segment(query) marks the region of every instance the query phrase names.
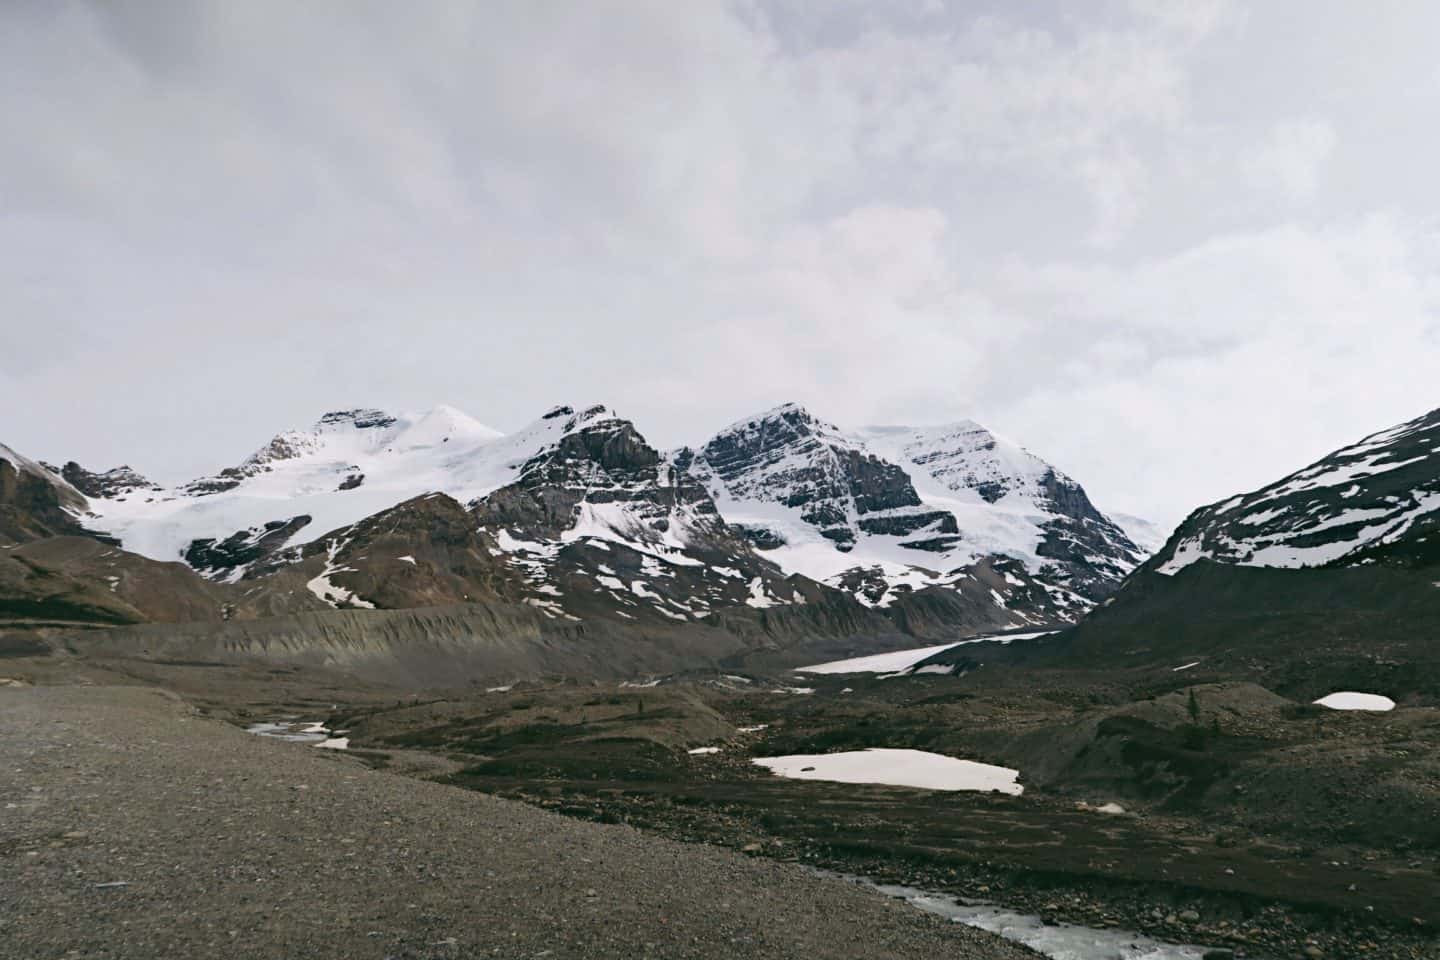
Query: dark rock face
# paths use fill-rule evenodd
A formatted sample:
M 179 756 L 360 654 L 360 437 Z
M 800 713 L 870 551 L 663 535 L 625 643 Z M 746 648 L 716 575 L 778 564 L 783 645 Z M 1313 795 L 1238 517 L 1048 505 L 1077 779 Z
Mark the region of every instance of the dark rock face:
M 364 474 L 359 472 L 348 475 L 339 485 L 337 489 L 342 491 L 354 489 L 360 487 L 364 480 Z
M 728 523 L 729 528 L 752 545 L 755 549 L 763 551 L 776 549 L 785 545 L 786 541 L 780 534 L 766 527 L 733 523 Z
M 958 535 L 959 531 L 955 516 L 947 511 L 928 511 L 873 517 L 862 517 L 856 525 L 864 532 L 897 536 L 907 536 L 918 531 L 925 530 L 934 534 Z M 958 536 L 951 539 L 958 540 Z
M 247 475 L 237 468 L 225 468 L 216 476 L 198 479 L 187 484 L 181 488 L 182 492 L 188 495 L 199 496 L 211 495 L 231 490 L 239 486 Z
M 50 536 L 71 535 L 90 535 L 77 519 L 89 509 L 83 496 L 43 467 L 0 446 L 0 542 L 21 543 Z
M 686 473 L 665 464 L 629 421 L 603 415 L 603 408 L 584 411 L 556 445 L 541 452 L 521 466 L 516 482 L 493 493 L 472 505 L 478 523 L 485 527 L 508 527 L 539 538 L 555 537 L 575 524 L 581 503 L 631 505 L 640 523 L 658 533 L 669 529 L 671 512 L 681 508 L 709 521 L 719 533 L 724 530 L 714 504 L 702 486 Z M 546 417 L 570 415 L 566 406 L 552 411 Z
M 307 514 L 287 519 L 272 521 L 260 527 L 239 531 L 222 540 L 209 538 L 192 541 L 183 555 L 186 563 L 203 576 L 213 579 L 226 579 L 247 574 L 254 565 L 276 556 L 295 533 L 309 524 L 312 520 Z
M 127 465 L 122 466 L 100 473 L 87 470 L 74 461 L 68 461 L 58 472 L 69 484 L 89 498 L 119 498 L 140 491 L 157 491 L 161 488 Z
M 630 423 L 596 407 L 576 413 L 559 407 L 552 416 L 568 418 L 559 439 L 524 463 L 515 482 L 470 504 L 477 527 L 504 548 L 504 559 L 527 603 L 556 618 L 613 618 L 650 624 L 700 621 L 727 607 L 748 605 L 760 609 L 801 601 L 798 588 L 772 564 L 756 554 L 741 534 L 725 523 L 704 485 L 685 468 L 693 454 L 683 451 L 668 460 L 656 452 Z
M 1132 568 L 1140 551 L 1119 526 L 1098 511 L 1079 484 L 1050 468 L 1042 478 L 1043 502 L 1058 515 L 1044 525 L 1044 537 L 1037 549 L 1038 555 L 1054 562 L 1041 569 L 1051 581 L 1093 601 L 1103 600 L 1114 592 Z
M 1280 567 L 1348 566 L 1367 562 L 1419 568 L 1440 565 L 1440 409 L 1366 438 L 1261 489 L 1194 511 L 1146 567 L 1171 574 L 1198 560 Z
M 835 427 L 818 420 L 798 405 L 786 405 L 722 432 L 697 453 L 683 451 L 686 466 L 714 486 L 725 488 L 733 498 L 770 501 L 801 510 L 800 517 L 843 550 L 853 547 L 859 532 L 906 536 L 926 528 L 937 534 L 956 534 L 954 517 L 945 512 L 926 510 L 908 475 L 899 467 L 843 441 Z M 758 548 L 771 549 L 783 542 L 776 532 L 751 525 L 745 533 Z
M 322 426 L 351 425 L 357 429 L 369 429 L 390 427 L 396 423 L 396 419 L 383 411 L 372 409 L 351 409 L 353 410 L 335 411 L 324 414 L 319 421 Z

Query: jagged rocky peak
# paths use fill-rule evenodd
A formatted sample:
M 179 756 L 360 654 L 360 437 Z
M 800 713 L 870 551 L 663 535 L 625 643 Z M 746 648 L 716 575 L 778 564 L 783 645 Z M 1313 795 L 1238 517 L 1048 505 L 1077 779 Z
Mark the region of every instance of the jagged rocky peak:
M 690 469 L 707 482 L 716 498 L 734 503 L 769 502 L 799 512 L 799 517 L 842 551 L 852 548 L 861 533 L 907 536 L 924 530 L 927 543 L 957 534 L 953 519 L 942 512 L 926 511 L 906 471 L 868 451 L 862 443 L 794 403 L 788 403 L 723 429 L 694 455 Z M 747 516 L 739 522 L 761 548 L 773 548 L 791 539 L 777 526 L 754 522 Z
M 1439 409 L 1365 438 L 1263 488 L 1197 510 L 1179 526 L 1150 564 L 1160 573 L 1173 574 L 1198 561 L 1286 568 L 1336 566 L 1376 562 L 1412 566 L 1440 565 L 1440 413 Z
M 620 418 L 603 405 L 594 405 L 577 414 L 571 413 L 553 455 L 564 460 L 590 461 L 607 470 L 642 470 L 656 466 L 661 460 L 659 453 L 646 442 L 631 421 Z M 547 451 L 542 453 L 542 457 L 552 455 Z M 570 411 L 569 406 L 556 409 Z M 546 419 L 554 419 L 548 413 Z
M 384 411 L 372 408 L 355 409 L 327 412 L 317 421 L 316 429 L 321 430 L 334 428 L 343 430 L 349 428 L 364 430 L 384 428 L 395 424 L 396 418 Z
M 793 403 L 732 424 L 694 453 L 688 469 L 708 486 L 728 524 L 786 569 L 844 589 L 864 604 L 883 608 L 928 589 L 963 591 L 974 565 L 1008 558 L 1022 565 L 1037 585 L 1005 615 L 1072 618 L 1112 590 L 1145 556 L 1120 528 L 1098 511 L 1080 485 L 1038 457 L 969 420 L 936 427 L 891 426 L 845 431 Z M 976 602 L 1005 606 L 1012 583 L 1005 590 L 977 595 Z
M 719 521 L 715 506 L 702 486 L 648 444 L 632 423 L 599 404 L 577 409 L 570 406 L 555 407 L 534 424 L 502 442 L 531 453 L 514 471 L 513 482 L 476 500 L 473 506 L 482 525 L 495 529 L 504 528 L 524 537 L 554 538 L 575 531 L 651 541 L 683 530 L 714 535 Z
M 139 491 L 158 491 L 162 488 L 127 465 L 123 465 L 104 472 L 91 472 L 74 461 L 68 461 L 60 469 L 50 468 L 76 489 L 89 498 L 104 499 L 123 497 Z

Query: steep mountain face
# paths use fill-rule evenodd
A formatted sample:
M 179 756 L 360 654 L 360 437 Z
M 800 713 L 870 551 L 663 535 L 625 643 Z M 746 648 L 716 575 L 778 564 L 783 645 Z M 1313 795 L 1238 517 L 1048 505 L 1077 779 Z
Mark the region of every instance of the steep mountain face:
M 0 543 L 22 543 L 50 536 L 79 534 L 84 532 L 79 518 L 89 509 L 85 497 L 69 483 L 39 463 L 31 460 L 0 443 Z
M 1200 560 L 1251 566 L 1290 568 L 1349 565 L 1378 562 L 1406 566 L 1426 566 L 1440 563 L 1440 409 L 1398 426 L 1373 434 L 1259 490 L 1204 507 L 1185 520 L 1148 566 L 1161 574 L 1173 574 Z
M 783 568 L 844 589 L 865 604 L 887 610 L 896 604 L 923 602 L 931 612 L 945 593 L 967 597 L 968 620 L 987 619 L 986 626 L 1023 626 L 1072 619 L 1111 591 L 1144 556 L 1122 529 L 1096 510 L 1078 484 L 1036 457 L 969 422 L 938 428 L 879 427 L 848 433 L 794 405 L 786 405 L 732 425 L 696 451 L 682 451 L 678 457 L 710 491 L 726 521 Z M 897 618 L 909 622 L 919 618 L 919 611 L 896 611 Z M 959 602 L 951 595 L 942 606 Z
M 1019 557 L 1044 580 L 1094 602 L 1108 595 L 1146 556 L 1117 523 L 1097 510 L 1080 484 L 1020 446 L 1000 438 L 971 420 L 951 425 L 925 428 L 871 427 L 861 433 L 870 446 L 910 469 L 928 502 L 943 504 L 955 514 L 971 552 Z
M 554 409 L 540 423 L 555 423 L 547 443 L 517 468 L 515 481 L 472 502 L 471 508 L 481 530 L 494 539 L 496 551 L 530 593 L 524 601 L 551 615 L 579 619 L 605 608 L 624 620 L 661 619 L 682 622 L 700 619 L 726 606 L 766 607 L 784 603 L 804 603 L 807 585 L 790 580 L 727 526 L 703 485 L 679 465 L 650 446 L 631 424 L 598 405 L 577 412 L 568 406 Z

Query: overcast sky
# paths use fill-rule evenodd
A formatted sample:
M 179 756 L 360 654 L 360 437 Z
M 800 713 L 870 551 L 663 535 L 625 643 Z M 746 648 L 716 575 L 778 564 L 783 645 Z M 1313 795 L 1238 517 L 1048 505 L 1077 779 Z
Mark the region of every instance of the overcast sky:
M 31 456 L 103 467 L 126 462 L 161 479 L 185 479 L 237 461 L 276 432 L 350 405 L 412 410 L 447 402 L 504 431 L 520 427 L 557 402 L 608 402 L 660 447 L 699 442 L 727 422 L 790 399 L 840 424 L 981 421 L 1079 478 L 1101 506 L 1173 522 L 1193 507 L 1262 484 L 1336 446 L 1440 405 L 1440 324 L 1437 320 L 1440 192 L 1440 7 L 1431 2 L 1136 0 L 1091 3 L 624 0 L 613 2 L 83 2 L 8 0 L 0 19 L 0 440 Z

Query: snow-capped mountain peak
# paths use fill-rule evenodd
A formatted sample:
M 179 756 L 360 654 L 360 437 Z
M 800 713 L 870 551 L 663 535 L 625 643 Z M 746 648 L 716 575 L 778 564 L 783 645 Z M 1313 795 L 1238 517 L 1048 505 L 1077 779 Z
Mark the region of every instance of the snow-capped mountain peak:
M 1057 603 L 1083 605 L 1107 593 L 1143 556 L 1122 530 L 1094 509 L 1080 486 L 1036 456 L 969 420 L 935 427 L 884 426 L 845 431 L 792 403 L 733 423 L 695 452 L 691 470 L 706 484 L 724 517 L 783 567 L 832 584 L 852 584 L 862 601 L 887 606 L 897 594 L 930 586 L 954 586 L 959 572 L 991 557 L 1013 558 L 1052 585 Z

